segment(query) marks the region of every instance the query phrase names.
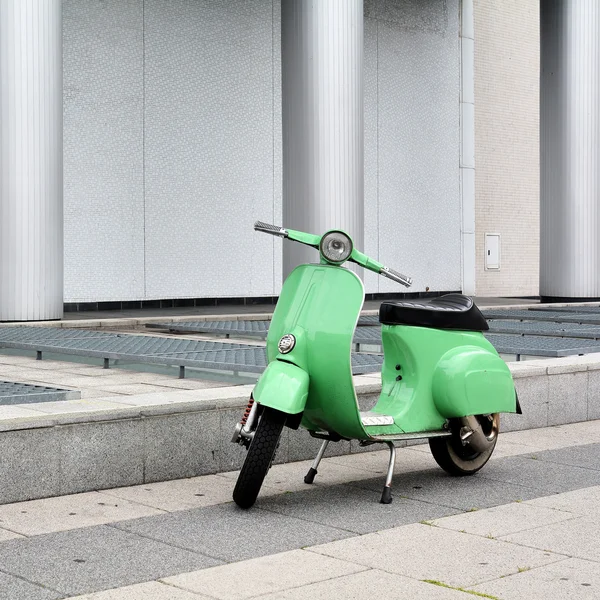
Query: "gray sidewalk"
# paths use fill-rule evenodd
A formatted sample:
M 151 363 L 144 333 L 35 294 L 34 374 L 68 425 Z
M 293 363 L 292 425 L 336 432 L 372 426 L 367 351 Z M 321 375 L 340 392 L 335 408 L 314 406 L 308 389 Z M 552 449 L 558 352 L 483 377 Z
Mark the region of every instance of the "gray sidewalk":
M 87 600 L 286 598 L 362 598 L 375 595 L 390 598 L 469 598 L 475 592 L 498 598 L 600 598 L 600 543 L 596 534 L 600 520 L 600 421 L 501 434 L 496 453 L 488 465 L 472 478 L 450 479 L 435 464 L 425 444 L 399 449 L 392 506 L 378 504 L 386 463 L 385 451 L 326 458 L 312 487 L 301 482 L 309 462 L 274 465 L 255 509 L 243 512 L 230 502 L 236 472 L 0 506 L 0 599 L 29 600 L 76 597 L 82 593 Z

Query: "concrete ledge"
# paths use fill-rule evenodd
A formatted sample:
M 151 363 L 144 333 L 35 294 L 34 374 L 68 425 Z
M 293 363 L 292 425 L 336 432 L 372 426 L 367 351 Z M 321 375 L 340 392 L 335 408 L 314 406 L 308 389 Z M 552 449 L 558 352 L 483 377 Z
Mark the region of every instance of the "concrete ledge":
M 115 396 L 97 399 L 0 407 L 0 504 L 10 502 L 229 471 L 240 467 L 246 451 L 230 443 L 233 428 L 240 418 L 253 386 L 236 386 L 199 390 L 156 393 L 134 396 Z M 510 363 L 524 415 L 503 415 L 501 430 L 508 431 L 600 419 L 600 354 L 579 357 Z M 292 431 L 285 429 L 276 462 L 288 462 L 312 458 L 321 444 L 303 431 Z M 375 403 L 380 391 L 380 375 L 363 375 L 354 378 L 361 408 L 368 409 Z M 343 442 L 331 445 L 327 455 L 369 451 L 380 447 L 360 448 L 355 444 Z
M 193 320 L 198 321 L 245 320 L 270 320 L 273 312 L 259 313 L 236 313 L 233 306 L 231 314 L 188 314 L 180 316 L 147 317 L 127 318 L 76 319 L 45 321 L 0 323 L 0 327 L 28 326 L 43 327 L 74 328 L 85 328 L 89 329 L 102 328 L 129 328 L 142 327 L 146 324 L 159 322 L 170 323 Z M 535 302 L 524 302 L 517 304 L 504 304 L 484 306 L 479 306 L 483 310 L 506 309 L 525 309 L 533 307 L 548 306 L 558 307 L 573 306 L 573 303 L 559 303 L 546 305 Z M 361 310 L 361 314 L 367 316 L 378 315 L 378 309 Z M 576 306 L 598 306 L 598 302 L 577 303 Z

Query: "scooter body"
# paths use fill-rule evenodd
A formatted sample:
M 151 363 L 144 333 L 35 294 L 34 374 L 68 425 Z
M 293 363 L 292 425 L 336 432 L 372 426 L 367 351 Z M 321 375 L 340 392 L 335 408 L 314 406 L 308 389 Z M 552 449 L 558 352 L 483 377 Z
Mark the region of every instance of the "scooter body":
M 498 430 L 498 412 L 518 412 L 518 402 L 509 368 L 481 332 L 390 323 L 382 325 L 383 362 L 381 395 L 371 411 L 360 412 L 353 382 L 351 360 L 352 340 L 364 299 L 364 286 L 355 272 L 327 260 L 322 242 L 338 235 L 351 245 L 347 259 L 406 285 L 411 281 L 355 250 L 349 237 L 341 232 L 329 232 L 320 237 L 257 223 L 256 229 L 305 243 L 321 250 L 321 264 L 300 265 L 286 279 L 270 325 L 267 341 L 268 366 L 258 381 L 248 408 L 232 439 L 250 449 L 233 496 L 238 504 L 246 509 L 253 504 L 273 457 L 259 467 L 248 463 L 258 462 L 258 445 L 273 455 L 277 446 L 267 441 L 267 424 L 260 433 L 260 423 L 268 422 L 271 440 L 284 425 L 295 428 L 300 425 L 325 442 L 305 480 L 311 484 L 324 451 L 329 441 L 356 440 L 363 444 L 382 442 L 387 444 L 392 453 L 382 501 L 389 504 L 395 440 L 428 438 L 436 461 L 451 474 L 471 474 L 484 465 L 495 446 Z M 253 474 L 258 470 L 264 471 L 258 482 Z
M 267 341 L 268 367 L 261 377 L 254 391 L 254 401 L 290 415 L 303 413 L 301 425 L 309 431 L 332 434 L 344 439 L 375 440 L 382 436 L 443 430 L 448 419 L 472 415 L 514 411 L 516 407 L 514 387 L 509 369 L 493 347 L 480 332 L 447 331 L 429 328 L 397 325 L 382 325 L 384 360 L 382 372 L 382 390 L 377 404 L 367 413 L 360 412 L 353 383 L 350 358 L 352 339 L 364 297 L 363 283 L 352 271 L 334 266 L 310 264 L 297 267 L 286 280 L 270 326 Z M 293 350 L 283 356 L 278 350 L 278 342 L 286 334 L 293 334 L 297 340 Z

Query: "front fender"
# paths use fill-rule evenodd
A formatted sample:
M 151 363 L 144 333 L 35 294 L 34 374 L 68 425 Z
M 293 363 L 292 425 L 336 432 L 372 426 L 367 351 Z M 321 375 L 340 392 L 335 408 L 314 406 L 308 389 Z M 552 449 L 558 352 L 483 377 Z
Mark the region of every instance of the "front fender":
M 267 367 L 259 379 L 253 393 L 254 400 L 260 405 L 270 407 L 287 414 L 293 415 L 303 412 L 307 400 L 309 384 L 309 377 L 307 372 L 293 364 L 274 359 Z

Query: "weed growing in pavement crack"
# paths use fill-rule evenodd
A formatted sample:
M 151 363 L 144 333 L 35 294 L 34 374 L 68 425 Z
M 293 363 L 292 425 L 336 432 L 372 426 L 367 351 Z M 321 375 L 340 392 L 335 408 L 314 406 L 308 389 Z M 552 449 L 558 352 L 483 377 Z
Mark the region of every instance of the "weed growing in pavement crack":
M 485 598 L 492 600 L 500 600 L 498 597 L 483 593 L 459 587 L 452 586 L 436 580 L 421 580 L 426 583 L 427 583 L 441 587 L 463 592 L 475 596 Z

